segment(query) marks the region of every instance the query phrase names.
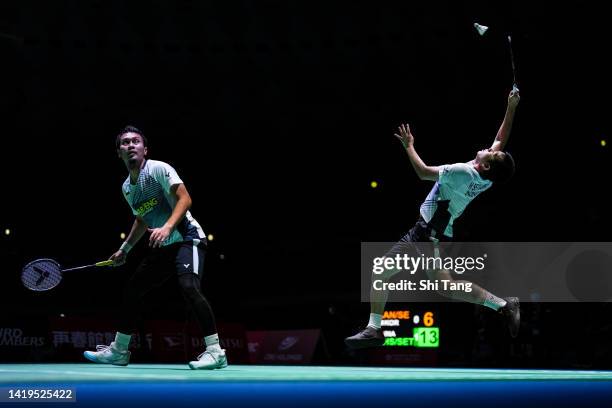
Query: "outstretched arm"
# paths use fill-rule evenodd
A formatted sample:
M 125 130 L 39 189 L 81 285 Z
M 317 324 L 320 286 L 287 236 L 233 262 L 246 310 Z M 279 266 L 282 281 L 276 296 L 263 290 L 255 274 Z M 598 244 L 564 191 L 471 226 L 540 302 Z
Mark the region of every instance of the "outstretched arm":
M 504 150 L 510 135 L 513 121 L 516 109 L 520 99 L 520 96 L 518 88 L 513 88 L 508 97 L 508 102 L 504 118 L 500 127 L 498 131 L 495 139 L 491 147 L 492 151 L 500 151 Z
M 409 157 L 411 163 L 418 177 L 422 180 L 428 180 L 437 181 L 439 176 L 439 167 L 426 165 L 414 149 L 414 138 L 411 132 L 408 124 L 399 126 L 399 134 L 394 134 L 402 143 Z

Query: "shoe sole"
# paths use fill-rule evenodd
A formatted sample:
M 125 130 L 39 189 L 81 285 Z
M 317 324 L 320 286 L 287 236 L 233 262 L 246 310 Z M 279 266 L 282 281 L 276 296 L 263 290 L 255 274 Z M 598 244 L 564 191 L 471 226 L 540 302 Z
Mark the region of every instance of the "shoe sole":
M 117 366 L 127 366 L 129 363 L 130 362 L 118 364 L 116 363 L 109 363 L 101 362 L 95 359 L 95 357 L 91 357 L 86 353 L 88 352 L 84 352 L 83 354 L 86 359 L 94 363 L 103 364 L 109 364 Z
M 188 364 L 191 369 L 194 370 L 210 370 L 226 368 L 228 365 L 227 361 L 225 361 L 221 366 L 209 367 L 196 367 L 193 365 L 193 361 Z

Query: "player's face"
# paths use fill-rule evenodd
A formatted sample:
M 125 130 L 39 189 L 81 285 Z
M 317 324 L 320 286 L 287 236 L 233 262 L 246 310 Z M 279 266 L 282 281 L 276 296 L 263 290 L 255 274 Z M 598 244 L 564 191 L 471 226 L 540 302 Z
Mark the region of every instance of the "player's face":
M 478 151 L 475 158 L 475 162 L 478 163 L 483 163 L 488 162 L 491 158 L 491 149 L 484 149 L 479 151 Z
M 133 165 L 142 163 L 147 153 L 147 149 L 144 145 L 142 137 L 138 133 L 128 132 L 121 136 L 118 153 L 119 157 L 128 165 Z
M 488 169 L 493 161 L 499 160 L 503 160 L 505 153 L 500 151 L 494 151 L 491 148 L 478 151 L 475 159 L 475 163 L 479 164 L 483 169 Z
M 495 160 L 502 159 L 499 157 L 505 153 L 498 151 L 493 151 L 490 147 L 489 149 L 485 149 L 477 152 L 475 160 L 476 163 L 480 164 L 485 167 L 489 167 L 490 163 Z

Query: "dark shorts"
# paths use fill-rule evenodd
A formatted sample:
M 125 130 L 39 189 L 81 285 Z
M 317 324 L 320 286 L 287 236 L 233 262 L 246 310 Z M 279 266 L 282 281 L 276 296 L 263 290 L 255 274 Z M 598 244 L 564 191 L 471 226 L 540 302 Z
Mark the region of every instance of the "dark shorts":
M 413 228 L 396 243 L 391 248 L 385 255 L 387 257 L 393 257 L 396 255 L 402 255 L 406 254 L 410 256 L 418 256 L 422 255 L 429 256 L 433 253 L 433 245 L 430 239 L 433 230 L 421 216 Z M 436 238 L 441 242 L 447 242 L 452 241 L 452 238 L 442 235 L 436 235 Z
M 153 274 L 172 274 L 173 272 L 179 275 L 192 273 L 201 278 L 203 272 L 203 268 L 206 250 L 206 239 L 199 240 L 179 242 L 165 246 L 161 248 L 151 249 L 143 260 L 138 268 L 141 272 L 146 271 Z

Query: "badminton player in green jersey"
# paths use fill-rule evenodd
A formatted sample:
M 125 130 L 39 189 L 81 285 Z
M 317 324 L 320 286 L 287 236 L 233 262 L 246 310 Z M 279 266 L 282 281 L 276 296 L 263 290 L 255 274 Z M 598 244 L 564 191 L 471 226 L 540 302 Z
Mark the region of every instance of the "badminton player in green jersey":
M 214 316 L 211 308 L 200 289 L 206 245 L 206 235 L 189 211 L 192 202 L 189 193 L 173 167 L 164 162 L 147 159 L 147 139 L 141 131 L 130 125 L 121 131 L 116 139 L 117 154 L 125 164 L 129 173 L 122 187 L 123 194 L 136 219 L 126 240 L 110 258 L 117 266 L 124 264 L 129 251 L 143 236 L 146 232 L 150 232 L 149 241 L 150 250 L 129 280 L 124 290 L 122 319 L 114 343 L 98 346 L 96 351 L 85 351 L 84 356 L 92 362 L 126 366 L 130 358 L 129 345 L 132 333 L 136 330 L 139 309 L 145 295 L 154 288 L 172 278 L 176 278 L 184 298 L 194 312 L 198 322 L 203 331 L 206 350 L 195 360 L 188 364 L 193 369 L 208 369 L 223 368 L 227 366 L 225 351 L 220 347 Z
M 438 166 L 427 166 L 414 149 L 414 138 L 407 124 L 399 127 L 399 134 L 394 135 L 402 142 L 418 178 L 436 182 L 420 208 L 420 217 L 415 226 L 398 242 L 389 251 L 386 256 L 392 256 L 415 252 L 414 242 L 452 241 L 454 220 L 459 217 L 474 198 L 491 187 L 493 183 L 506 181 L 514 174 L 514 162 L 512 156 L 504 150 L 510 134 L 517 106 L 520 99 L 518 88 L 514 87 L 509 94 L 504 118 L 491 147 L 477 152 L 475 158 L 469 162 Z M 446 296 L 485 306 L 497 311 L 506 319 L 511 336 L 517 337 L 520 321 L 520 312 L 518 298 L 501 298 L 472 283 L 472 292 L 463 292 L 459 295 L 440 292 Z M 381 327 L 381 321 L 388 295 L 387 291 L 378 291 L 372 290 L 370 298 L 371 314 L 366 328 L 355 335 L 344 339 L 347 346 L 354 349 L 379 346 L 385 342 Z M 450 272 L 444 270 L 427 272 L 437 279 L 453 280 Z M 393 269 L 378 277 L 387 280 L 400 271 Z

